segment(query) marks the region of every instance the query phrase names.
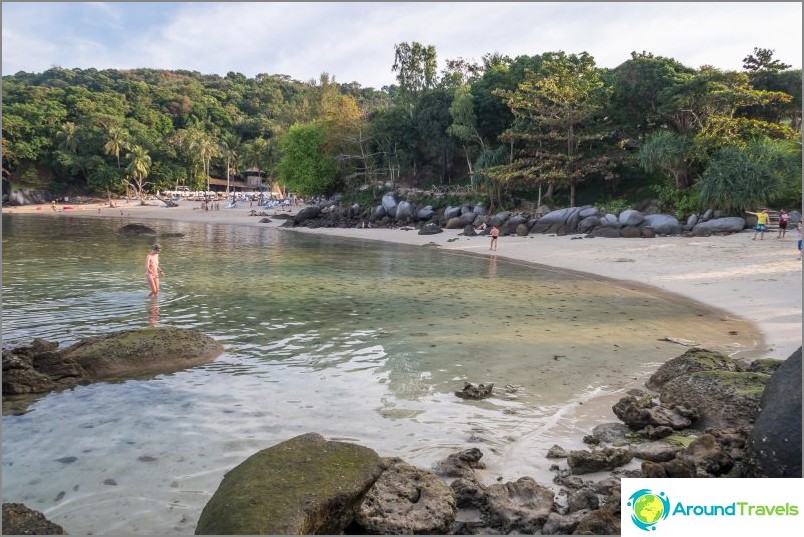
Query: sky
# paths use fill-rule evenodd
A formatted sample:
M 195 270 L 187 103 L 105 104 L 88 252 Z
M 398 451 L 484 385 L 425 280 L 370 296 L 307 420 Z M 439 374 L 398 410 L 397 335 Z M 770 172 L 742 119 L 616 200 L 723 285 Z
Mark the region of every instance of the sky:
M 253 77 L 260 73 L 287 75 L 299 81 L 317 80 L 326 71 L 338 82 L 377 88 L 397 83 L 392 69 L 395 45 L 404 42 L 436 46 L 439 72 L 447 60 L 461 58 L 480 61 L 485 54 L 497 52 L 512 57 L 550 52 L 590 53 L 599 67 L 613 68 L 630 58 L 631 51 L 646 52 L 674 59 L 693 69 L 707 64 L 725 70 L 742 70 L 743 59 L 757 47 L 774 50 L 774 58 L 800 69 L 802 65 L 802 2 L 419 2 L 12 2 L 2 1 L 2 74 L 41 72 L 55 66 L 66 68 L 129 69 L 133 68 L 180 69 L 223 75 L 231 71 Z

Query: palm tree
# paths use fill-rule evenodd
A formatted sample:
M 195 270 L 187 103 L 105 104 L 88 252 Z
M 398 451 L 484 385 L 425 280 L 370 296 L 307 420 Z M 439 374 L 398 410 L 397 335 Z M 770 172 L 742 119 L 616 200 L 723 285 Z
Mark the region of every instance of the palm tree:
M 221 153 L 226 159 L 226 171 L 227 185 L 226 194 L 228 195 L 230 187 L 230 172 L 233 166 L 238 159 L 240 151 L 241 140 L 237 135 L 231 132 L 226 132 L 221 139 L 220 147 Z
M 218 148 L 213 139 L 209 134 L 202 132 L 197 140 L 194 141 L 193 146 L 202 162 L 205 181 L 205 190 L 209 191 L 210 167 L 211 159 L 218 154 Z
M 127 132 L 119 127 L 110 127 L 107 133 L 103 149 L 106 155 L 113 155 L 117 158 L 118 169 L 121 168 L 120 156 L 121 152 L 129 149 L 129 137 Z
M 126 182 L 137 194 L 142 204 L 145 205 L 143 195 L 144 187 L 148 184 L 145 180 L 149 173 L 152 161 L 146 150 L 139 146 L 135 145 L 126 156 L 129 161 L 126 171 L 131 180 L 126 180 Z
M 79 128 L 72 122 L 67 122 L 61 126 L 59 130 L 56 134 L 56 136 L 59 140 L 59 148 L 69 152 L 74 155 L 77 153 L 78 137 L 78 132 Z

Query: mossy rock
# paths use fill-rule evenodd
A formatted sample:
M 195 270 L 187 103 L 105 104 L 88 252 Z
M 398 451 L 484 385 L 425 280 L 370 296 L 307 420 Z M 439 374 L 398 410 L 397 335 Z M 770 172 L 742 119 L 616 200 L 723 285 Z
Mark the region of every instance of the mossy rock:
M 223 346 L 209 336 L 194 330 L 165 326 L 121 331 L 106 335 L 87 338 L 65 349 L 62 354 L 64 360 L 76 364 L 82 368 L 87 378 L 92 379 L 114 378 L 135 375 L 174 371 L 203 364 L 212 361 L 223 352 Z
M 355 444 L 325 440 L 320 434 L 308 433 L 291 439 L 256 453 L 227 473 L 217 490 L 202 511 L 195 531 L 195 535 L 285 535 L 340 534 L 353 519 L 367 492 L 385 469 L 381 458 L 371 449 Z
M 693 348 L 681 355 L 666 362 L 651 376 L 646 385 L 649 389 L 658 391 L 669 381 L 677 377 L 699 371 L 738 371 L 737 363 L 728 356 L 719 352 L 700 348 Z
M 750 427 L 758 415 L 760 407 L 760 398 L 771 375 L 759 373 L 720 371 L 699 371 L 674 378 L 663 385 L 660 399 L 663 405 L 680 405 L 697 410 L 699 419 L 695 427 L 702 430 L 708 427 L 724 428 L 731 427 Z

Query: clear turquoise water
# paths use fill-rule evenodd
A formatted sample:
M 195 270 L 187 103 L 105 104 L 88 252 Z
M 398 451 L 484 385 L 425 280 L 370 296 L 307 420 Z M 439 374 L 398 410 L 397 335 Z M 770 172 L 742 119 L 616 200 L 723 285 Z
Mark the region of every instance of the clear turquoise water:
M 115 231 L 125 222 L 63 215 L 3 215 L 3 345 L 28 344 L 35 336 L 67 345 L 87 336 L 157 324 L 199 329 L 225 343 L 225 354 L 205 366 L 153 378 L 83 386 L 38 398 L 22 413 L 3 412 L 3 501 L 24 502 L 74 534 L 192 534 L 199 514 L 225 472 L 255 452 L 295 435 L 315 431 L 330 439 L 354 441 L 427 468 L 458 449 L 482 448 L 490 477 L 550 479 L 544 451 L 558 441 L 569 448 L 588 432 L 587 424 L 615 420 L 609 406 L 591 404 L 643 379 L 661 362 L 682 353 L 684 348 L 657 340 L 669 336 L 695 340 L 711 348 L 727 350 L 754 340 L 753 328 L 693 302 L 553 270 L 423 248 L 313 236 L 279 229 L 161 221 L 145 222 L 162 233 L 183 233 L 184 237 L 163 237 L 162 267 L 168 273 L 158 302 L 147 299 L 143 259 L 154 239 L 119 237 Z M 496 383 L 498 396 L 478 403 L 453 396 L 465 381 Z

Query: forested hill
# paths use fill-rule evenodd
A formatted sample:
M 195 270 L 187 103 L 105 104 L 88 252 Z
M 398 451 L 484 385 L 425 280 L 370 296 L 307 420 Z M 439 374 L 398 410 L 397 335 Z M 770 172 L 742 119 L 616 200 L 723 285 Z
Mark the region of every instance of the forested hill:
M 497 205 L 505 205 L 514 196 L 528 198 L 541 186 L 545 195 L 572 205 L 583 193 L 615 201 L 637 182 L 649 183 L 655 195 L 677 210 L 704 203 L 737 209 L 763 203 L 801 204 L 801 71 L 772 58 L 772 51 L 756 49 L 744 59 L 744 70 L 737 72 L 687 67 L 672 59 L 637 52 L 615 69 L 599 69 L 590 55 L 553 52 L 514 58 L 489 53 L 479 62 L 449 59 L 438 73 L 435 47 L 404 43 L 396 46 L 393 66 L 399 84 L 378 89 L 340 83 L 324 72 L 319 79 L 303 82 L 281 75 L 207 75 L 192 71 L 63 69 L 3 76 L 2 90 L 3 188 L 44 188 L 56 194 L 67 192 L 121 193 L 127 190 L 149 191 L 183 185 L 202 190 L 208 177 L 235 177 L 252 167 L 303 195 L 322 194 L 382 181 L 419 186 L 438 184 L 470 184 Z

